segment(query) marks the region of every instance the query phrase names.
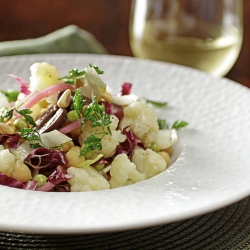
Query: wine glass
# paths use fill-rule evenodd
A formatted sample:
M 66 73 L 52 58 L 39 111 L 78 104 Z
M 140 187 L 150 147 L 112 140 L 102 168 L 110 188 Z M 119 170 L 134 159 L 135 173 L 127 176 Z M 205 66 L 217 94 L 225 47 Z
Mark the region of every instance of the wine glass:
M 133 54 L 137 57 L 165 61 L 199 69 L 209 73 L 215 76 L 223 76 L 231 69 L 238 57 L 241 48 L 243 35 L 242 18 L 242 0 L 133 0 L 131 8 L 130 26 L 130 43 Z

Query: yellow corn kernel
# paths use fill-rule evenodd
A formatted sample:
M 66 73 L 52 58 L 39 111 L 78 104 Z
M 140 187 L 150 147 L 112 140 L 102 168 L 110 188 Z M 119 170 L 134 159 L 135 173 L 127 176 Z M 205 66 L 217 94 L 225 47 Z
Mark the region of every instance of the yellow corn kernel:
M 30 180 L 31 178 L 31 172 L 27 165 L 24 164 L 21 160 L 17 160 L 14 165 L 11 175 L 14 178 L 22 182 L 26 182 Z

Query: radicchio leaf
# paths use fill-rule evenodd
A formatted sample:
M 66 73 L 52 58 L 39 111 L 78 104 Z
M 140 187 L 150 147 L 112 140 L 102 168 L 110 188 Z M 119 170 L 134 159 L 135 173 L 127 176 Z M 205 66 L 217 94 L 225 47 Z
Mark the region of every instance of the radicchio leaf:
M 0 135 L 0 140 L 1 144 L 6 143 L 7 143 L 9 149 L 10 148 L 17 148 L 19 145 L 20 144 L 19 141 L 21 138 L 21 137 L 18 133 L 13 135 L 3 134 L 5 135 Z
M 124 82 L 122 85 L 121 95 L 127 95 L 131 94 L 132 86 L 132 84 L 130 83 Z
M 35 169 L 50 168 L 57 167 L 55 166 L 61 165 L 65 165 L 67 164 L 67 160 L 64 153 L 63 152 L 59 150 L 55 150 L 39 147 L 39 148 L 32 150 L 30 154 L 25 158 L 24 162 Z
M 64 173 L 62 172 L 57 169 L 48 177 L 48 181 L 54 184 L 55 185 L 57 185 L 61 183 L 62 182 L 64 182 L 73 178 L 75 176 L 71 175 L 68 175 L 70 174 Z
M 9 186 L 7 187 L 21 188 L 23 187 L 23 183 L 16 179 L 8 176 L 5 174 L 0 172 L 0 185 Z
M 55 190 L 53 191 L 60 192 L 69 192 L 70 190 L 66 181 L 71 179 L 75 176 L 74 175 L 70 175 L 65 172 L 66 173 L 59 171 L 61 170 L 56 169 L 48 178 L 46 183 L 42 186 L 36 189 L 36 191 L 40 191 L 47 192 L 55 188 Z
M 120 106 L 118 105 L 105 102 L 99 102 L 99 104 L 104 104 L 105 109 L 105 113 L 109 114 L 110 115 L 115 115 L 120 121 L 124 116 L 123 110 L 122 106 Z
M 19 83 L 20 88 L 20 92 L 26 95 L 30 94 L 31 93 L 29 89 L 28 90 L 29 85 L 30 84 L 23 79 L 17 76 L 12 74 L 8 74 L 8 76 L 15 78 Z
M 126 139 L 124 142 L 117 146 L 116 151 L 116 155 L 119 154 L 123 153 L 127 154 L 129 158 L 131 158 L 133 154 L 135 149 L 138 148 L 143 148 L 143 144 L 142 142 L 134 133 L 130 128 L 124 128 L 123 130 L 123 134 L 126 135 L 127 138 Z

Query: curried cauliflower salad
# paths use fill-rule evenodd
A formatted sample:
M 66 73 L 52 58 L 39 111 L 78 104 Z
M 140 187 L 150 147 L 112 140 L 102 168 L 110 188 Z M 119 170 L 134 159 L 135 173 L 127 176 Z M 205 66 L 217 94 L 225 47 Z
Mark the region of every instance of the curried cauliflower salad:
M 177 121 L 169 128 L 164 120 L 158 118 L 152 105 L 163 106 L 166 104 L 141 99 L 131 92 L 132 84 L 128 83 L 122 83 L 120 94 L 113 94 L 111 89 L 104 83 L 100 75 L 104 73 L 99 67 L 91 64 L 82 70 L 70 69 L 67 76 L 61 76 L 55 66 L 44 62 L 33 64 L 30 68 L 31 74 L 29 82 L 15 75 L 8 75 L 18 81 L 21 91 L 11 90 L 0 91 L 0 184 L 26 190 L 58 192 L 79 192 L 117 188 L 143 181 L 162 172 L 169 166 L 171 154 L 173 150 L 172 146 L 178 141 L 177 129 L 187 125 L 186 121 Z

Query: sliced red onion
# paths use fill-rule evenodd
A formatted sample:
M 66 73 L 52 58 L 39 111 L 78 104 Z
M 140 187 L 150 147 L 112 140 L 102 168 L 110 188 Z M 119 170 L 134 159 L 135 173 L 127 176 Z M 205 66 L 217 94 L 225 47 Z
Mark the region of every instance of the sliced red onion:
M 56 84 L 52 86 L 46 88 L 40 91 L 35 93 L 32 95 L 30 97 L 19 109 L 30 108 L 43 99 L 58 92 L 68 89 L 74 89 L 75 87 L 69 84 L 63 83 L 59 84 Z
M 28 90 L 29 86 L 29 83 L 27 82 L 23 79 L 17 76 L 12 74 L 8 74 L 8 76 L 15 78 L 19 83 L 20 87 L 20 92 L 26 95 L 27 95 L 31 93 L 29 89 Z
M 54 184 L 50 182 L 46 182 L 44 185 L 38 188 L 36 188 L 36 191 L 40 191 L 47 192 L 54 188 L 55 185 Z
M 75 121 L 67 125 L 62 128 L 59 129 L 59 133 L 60 132 L 64 134 L 66 134 L 79 127 L 80 125 L 80 120 L 76 120 L 78 121 Z
M 36 189 L 38 182 L 36 181 L 28 181 L 28 182 L 24 184 L 23 189 L 28 190 L 36 190 Z

